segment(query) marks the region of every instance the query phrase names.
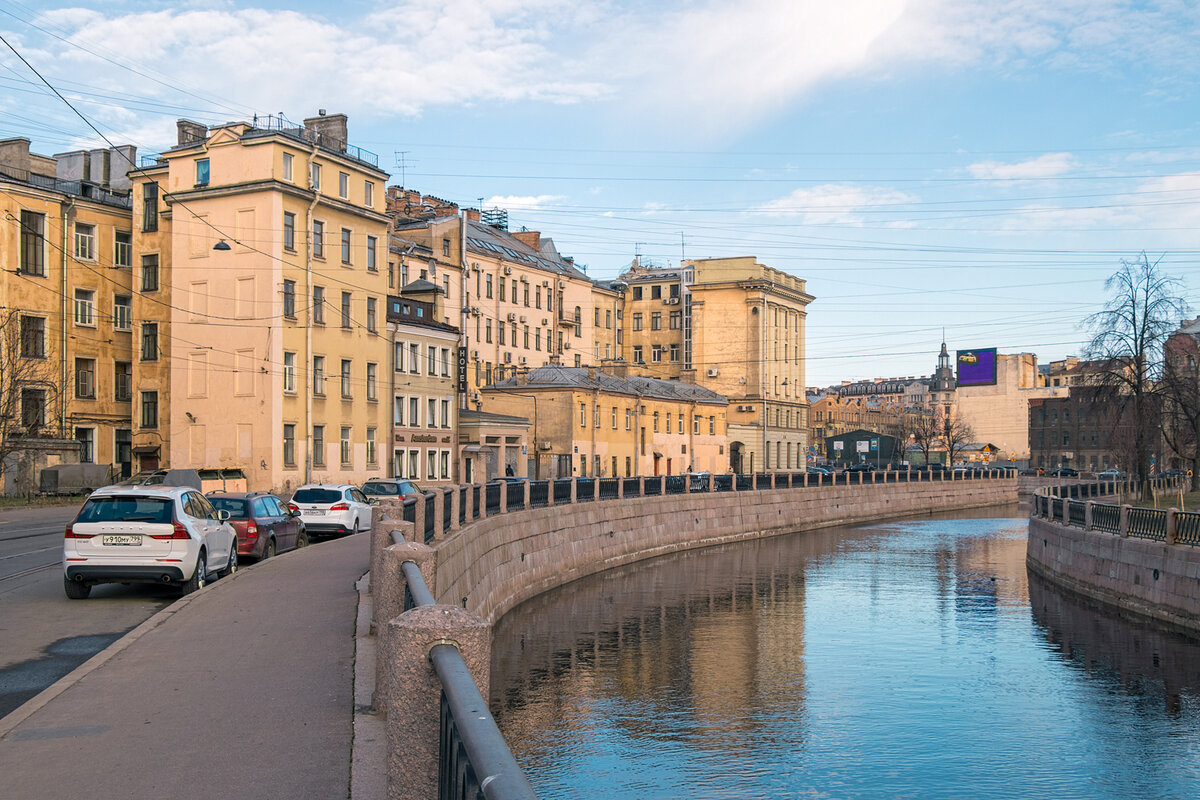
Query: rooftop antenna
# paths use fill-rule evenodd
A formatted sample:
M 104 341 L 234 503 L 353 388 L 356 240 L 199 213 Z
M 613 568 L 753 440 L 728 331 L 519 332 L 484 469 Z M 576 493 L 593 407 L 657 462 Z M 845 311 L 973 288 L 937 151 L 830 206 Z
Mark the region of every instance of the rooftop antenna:
M 406 186 L 406 170 L 407 166 L 415 164 L 416 162 L 407 160 L 407 154 L 412 151 L 394 151 L 395 163 L 396 168 L 401 171 L 401 186 Z
M 686 259 L 685 250 L 685 243 L 684 232 L 680 231 L 681 243 L 681 264 Z

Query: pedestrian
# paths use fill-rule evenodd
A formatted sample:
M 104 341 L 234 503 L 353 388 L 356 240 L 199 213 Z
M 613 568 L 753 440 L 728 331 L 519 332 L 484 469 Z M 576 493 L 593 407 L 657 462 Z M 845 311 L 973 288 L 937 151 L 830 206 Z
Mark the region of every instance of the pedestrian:
M 511 465 L 506 465 L 505 474 L 508 478 L 514 476 L 514 472 Z

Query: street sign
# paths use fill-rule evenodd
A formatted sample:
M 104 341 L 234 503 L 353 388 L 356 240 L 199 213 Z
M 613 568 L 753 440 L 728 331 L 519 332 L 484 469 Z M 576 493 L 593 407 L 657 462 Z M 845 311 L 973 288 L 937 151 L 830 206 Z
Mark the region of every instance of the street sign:
M 465 393 L 467 389 L 468 363 L 467 354 L 467 347 L 457 347 L 457 355 L 456 360 L 457 372 L 456 391 L 460 393 Z
M 860 453 L 865 453 L 869 451 L 870 443 L 865 440 L 861 440 L 856 442 L 856 451 Z
M 844 441 L 836 441 L 833 443 L 835 451 L 840 451 L 844 450 Z
M 873 451 L 878 450 L 878 446 L 879 440 L 877 439 L 871 439 L 870 442 L 870 449 Z

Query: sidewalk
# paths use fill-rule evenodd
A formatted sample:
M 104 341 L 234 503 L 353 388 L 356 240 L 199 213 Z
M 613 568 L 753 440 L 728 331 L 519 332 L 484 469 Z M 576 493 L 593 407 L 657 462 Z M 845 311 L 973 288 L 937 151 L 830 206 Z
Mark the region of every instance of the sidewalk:
M 349 798 L 355 710 L 353 684 L 358 594 L 354 585 L 368 568 L 369 534 L 360 534 L 286 554 L 222 580 L 168 607 L 0 722 L 0 774 L 5 796 L 34 800 L 79 796 L 171 799 L 203 796 L 217 800 L 253 798 Z

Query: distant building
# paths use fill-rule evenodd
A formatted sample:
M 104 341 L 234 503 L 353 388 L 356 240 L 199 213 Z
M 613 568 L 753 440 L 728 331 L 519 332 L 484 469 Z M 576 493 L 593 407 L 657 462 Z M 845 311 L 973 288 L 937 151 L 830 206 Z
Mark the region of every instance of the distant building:
M 827 437 L 825 441 L 825 449 L 828 456 L 828 465 L 835 467 L 844 467 L 852 464 L 865 463 L 880 467 L 899 463 L 901 459 L 900 443 L 897 438 L 869 430 L 858 429 Z

